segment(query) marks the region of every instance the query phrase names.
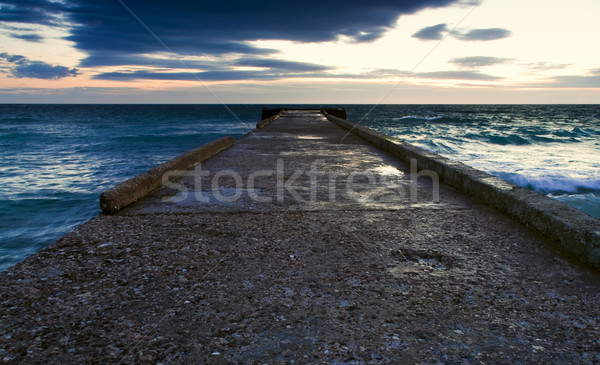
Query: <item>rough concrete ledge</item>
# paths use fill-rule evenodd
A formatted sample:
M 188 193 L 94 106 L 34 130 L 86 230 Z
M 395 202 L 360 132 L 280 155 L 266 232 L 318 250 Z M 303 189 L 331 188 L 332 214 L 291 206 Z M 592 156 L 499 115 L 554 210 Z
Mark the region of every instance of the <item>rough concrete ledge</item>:
M 327 115 L 331 115 L 342 119 L 346 119 L 347 117 L 346 110 L 343 106 L 342 108 L 322 108 L 321 110 L 323 114 Z
M 357 124 L 325 113 L 328 120 L 348 130 L 376 146 L 410 163 L 412 159 L 416 159 L 419 170 L 430 170 L 435 172 L 442 181 L 477 200 L 502 212 L 524 225 L 545 236 L 593 267 L 600 268 L 600 221 L 586 214 L 538 193 L 509 183 L 501 179 L 465 165 L 459 162 L 451 160 Z
M 278 113 L 265 119 L 264 119 L 257 123 L 256 128 L 257 129 L 259 129 L 263 128 L 281 116 L 285 110 L 284 108 L 280 109 Z
M 154 190 L 163 185 L 163 176 L 166 172 L 170 172 L 169 181 L 179 176 L 178 171 L 185 171 L 200 162 L 212 156 L 233 145 L 234 141 L 233 136 L 225 136 L 188 151 L 177 157 L 172 159 L 149 170 L 145 173 L 139 175 L 113 187 L 101 194 L 100 199 L 100 206 L 103 211 L 107 213 L 113 213 L 141 199 Z

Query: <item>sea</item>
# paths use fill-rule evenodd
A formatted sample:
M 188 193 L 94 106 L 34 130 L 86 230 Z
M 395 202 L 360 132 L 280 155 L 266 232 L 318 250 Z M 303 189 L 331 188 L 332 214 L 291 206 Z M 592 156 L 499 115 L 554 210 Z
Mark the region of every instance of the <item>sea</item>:
M 103 191 L 154 166 L 213 139 L 226 135 L 239 138 L 251 131 L 260 119 L 262 105 L 66 105 L 0 104 L 0 271 L 4 270 L 53 242 L 69 231 L 100 213 L 98 198 Z M 350 120 L 458 161 L 559 200 L 596 218 L 600 218 L 600 105 L 345 105 Z M 318 108 L 328 105 L 286 105 L 291 107 Z

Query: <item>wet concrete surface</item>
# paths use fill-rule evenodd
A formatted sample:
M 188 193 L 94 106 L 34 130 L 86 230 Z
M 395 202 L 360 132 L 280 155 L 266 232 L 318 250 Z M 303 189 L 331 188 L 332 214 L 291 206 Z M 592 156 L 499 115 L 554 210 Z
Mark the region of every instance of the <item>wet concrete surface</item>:
M 184 178 L 156 192 L 142 202 L 124 210 L 122 214 L 137 214 L 161 212 L 184 212 L 257 210 L 261 211 L 290 210 L 388 209 L 405 209 L 423 207 L 442 209 L 464 207 L 470 203 L 464 199 L 460 200 L 454 190 L 444 185 L 440 186 L 439 196 L 433 197 L 433 181 L 424 175 L 419 178 L 415 173 L 412 184 L 410 168 L 397 159 L 327 121 L 319 111 L 296 113 L 288 111 L 265 130 L 258 130 L 236 142 L 235 146 L 219 154 L 218 158 L 208 160 L 200 164 Z
M 411 178 L 411 168 L 329 122 L 317 112 L 287 112 L 280 118 L 236 142 L 234 146 L 209 159 L 185 176 L 140 202 L 113 215 L 102 215 L 79 227 L 49 247 L 0 275 L 1 294 L 0 307 L 0 360 L 9 363 L 115 362 L 120 363 L 327 363 L 352 364 L 407 363 L 600 363 L 600 274 L 578 263 L 521 225 L 440 183 L 439 190 L 429 177 Z

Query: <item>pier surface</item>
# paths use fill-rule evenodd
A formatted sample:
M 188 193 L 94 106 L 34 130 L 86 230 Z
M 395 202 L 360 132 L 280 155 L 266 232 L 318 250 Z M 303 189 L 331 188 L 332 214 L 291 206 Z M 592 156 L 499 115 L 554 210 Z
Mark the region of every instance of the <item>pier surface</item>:
M 600 363 L 600 275 L 553 248 L 551 244 L 505 216 L 422 174 L 418 180 L 412 168 L 326 120 L 318 111 L 289 111 L 262 129 L 253 131 L 219 154 L 208 159 L 143 200 L 115 214 L 98 216 L 53 244 L 0 275 L 0 360 L 9 363 L 61 363 L 106 362 L 129 363 L 433 363 Z

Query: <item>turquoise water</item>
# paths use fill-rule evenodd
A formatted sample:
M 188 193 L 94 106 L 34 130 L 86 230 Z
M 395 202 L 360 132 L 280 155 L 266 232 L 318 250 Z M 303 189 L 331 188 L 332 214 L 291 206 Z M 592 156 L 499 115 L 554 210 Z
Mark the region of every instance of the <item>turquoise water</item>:
M 218 105 L 0 105 L 0 271 L 5 269 L 54 241 L 73 228 L 99 214 L 98 198 L 101 192 L 114 185 L 210 140 L 229 134 L 237 138 L 252 130 L 259 119 L 263 105 L 229 105 L 235 117 L 225 107 Z M 406 105 L 380 105 L 360 123 L 481 169 L 565 202 L 596 217 L 600 217 L 600 106 L 574 106 Z M 349 119 L 359 122 L 372 106 L 346 105 Z

